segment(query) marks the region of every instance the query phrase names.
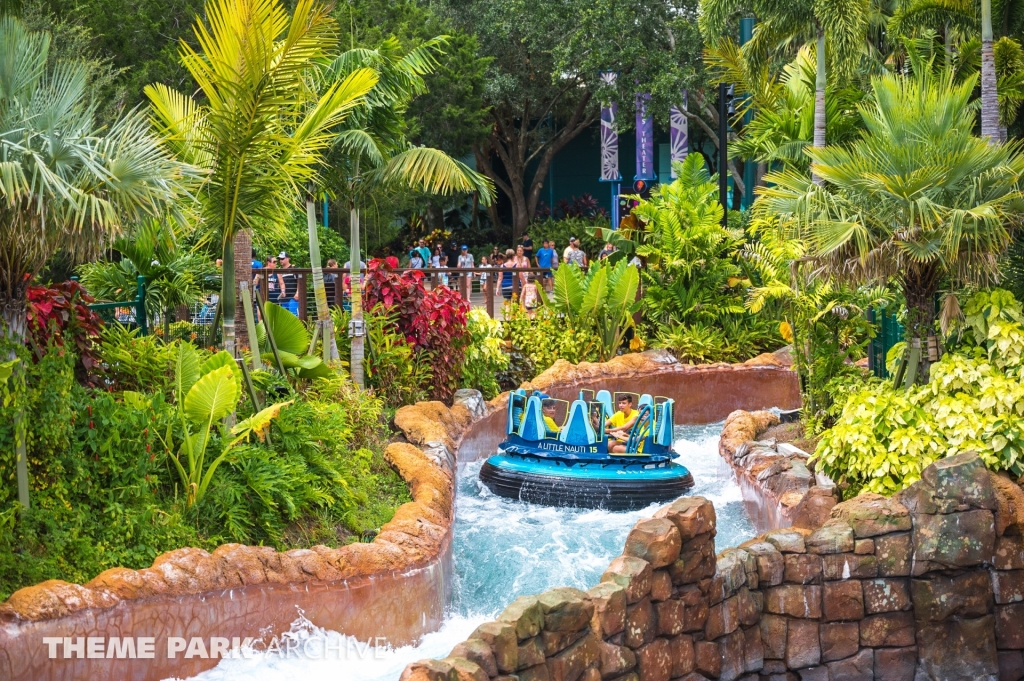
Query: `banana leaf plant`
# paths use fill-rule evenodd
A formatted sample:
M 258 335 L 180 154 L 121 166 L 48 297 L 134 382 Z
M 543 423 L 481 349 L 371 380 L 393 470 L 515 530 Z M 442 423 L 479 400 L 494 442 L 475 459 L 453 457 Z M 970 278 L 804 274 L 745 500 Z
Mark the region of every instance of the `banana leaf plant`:
M 225 351 L 218 352 L 201 363 L 198 352 L 191 344 L 181 343 L 175 362 L 175 374 L 173 388 L 178 420 L 183 436 L 176 450 L 172 447 L 174 434 L 172 423 L 161 438 L 185 489 L 186 505 L 190 508 L 201 502 L 207 491 L 215 472 L 236 446 L 247 441 L 253 434 L 262 441 L 266 438 L 271 423 L 291 401 L 280 402 L 267 407 L 229 428 L 224 422 L 225 418 L 235 410 L 241 394 L 241 372 L 232 357 Z M 125 402 L 137 408 L 144 408 L 148 399 L 140 393 L 125 392 Z M 210 463 L 206 464 L 208 446 L 215 428 L 219 437 L 219 452 Z
M 314 354 L 315 344 L 304 323 L 286 309 L 276 304 L 267 304 L 263 306 L 264 318 L 257 326 L 256 332 L 263 360 L 276 366 L 277 357 L 285 370 L 302 379 L 326 378 L 332 376 L 332 371 L 319 355 Z M 276 359 L 269 342 L 268 328 L 278 349 Z
M 571 330 L 575 331 L 589 325 L 594 327 L 601 342 L 600 351 L 602 362 L 615 356 L 627 333 L 634 325 L 632 315 L 640 307 L 635 298 L 640 279 L 637 268 L 629 265 L 623 258 L 616 263 L 594 262 L 586 272 L 574 266 L 559 267 L 555 272 L 553 291 L 550 299 L 538 288 L 542 301 L 564 316 Z

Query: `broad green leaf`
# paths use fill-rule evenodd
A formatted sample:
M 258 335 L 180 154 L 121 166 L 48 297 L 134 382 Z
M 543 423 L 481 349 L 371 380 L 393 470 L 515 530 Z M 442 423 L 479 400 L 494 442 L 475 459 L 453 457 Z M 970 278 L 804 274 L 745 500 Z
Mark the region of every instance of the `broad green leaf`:
M 200 368 L 200 375 L 204 375 L 216 369 L 223 367 L 230 367 L 233 372 L 237 364 L 228 352 L 221 350 L 208 358 L 203 362 Z
M 334 372 L 330 367 L 317 357 L 317 362 L 308 368 L 300 368 L 298 375 L 299 377 L 304 379 L 327 378 L 331 377 Z
M 580 309 L 580 316 L 587 318 L 595 318 L 601 313 L 606 301 L 608 293 L 608 279 L 609 267 L 599 267 L 589 278 Z
M 305 353 L 309 346 L 310 338 L 305 326 L 299 319 L 284 308 L 275 304 L 266 304 L 265 309 L 265 321 L 276 342 L 279 352 L 286 352 L 295 355 L 300 355 Z M 269 346 L 264 348 L 269 351 Z
M 213 370 L 200 378 L 191 388 L 186 396 L 184 406 L 184 412 L 187 418 L 197 424 L 202 424 L 220 419 L 232 412 L 237 404 L 239 396 L 239 387 L 231 367 L 224 366 Z
M 582 305 L 583 299 L 583 291 L 581 281 L 582 275 L 576 266 L 565 264 L 557 269 L 555 273 L 552 299 L 553 307 L 558 311 L 566 314 L 571 318 L 577 315 Z
M 184 398 L 201 375 L 200 370 L 199 355 L 195 348 L 189 343 L 181 342 L 178 346 L 178 353 L 175 359 L 174 390 L 175 401 L 179 405 L 183 404 Z

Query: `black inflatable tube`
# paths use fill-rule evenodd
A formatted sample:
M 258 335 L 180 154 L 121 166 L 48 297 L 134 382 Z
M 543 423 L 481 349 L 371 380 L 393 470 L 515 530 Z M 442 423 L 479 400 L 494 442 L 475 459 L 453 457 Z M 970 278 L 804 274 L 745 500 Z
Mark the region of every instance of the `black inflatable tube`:
M 479 476 L 482 482 L 495 494 L 499 496 L 543 505 L 588 508 L 600 508 L 613 511 L 634 510 L 646 507 L 653 503 L 662 503 L 675 500 L 695 485 L 691 474 L 663 480 L 641 480 L 591 479 L 529 473 L 504 469 L 494 465 L 489 461 L 482 466 Z

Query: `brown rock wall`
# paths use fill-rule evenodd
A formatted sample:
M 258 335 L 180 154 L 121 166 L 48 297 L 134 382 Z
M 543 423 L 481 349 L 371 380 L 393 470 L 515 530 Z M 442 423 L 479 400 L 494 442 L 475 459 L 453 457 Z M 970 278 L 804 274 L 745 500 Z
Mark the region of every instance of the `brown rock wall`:
M 956 457 L 924 475 L 908 495 L 931 503 L 932 514 L 913 512 L 899 500 L 869 494 L 835 506 L 822 528 L 776 530 L 714 556 L 715 509 L 701 497 L 683 498 L 655 512 L 661 523 L 641 519 L 627 539 L 624 554 L 612 561 L 599 586 L 579 597 L 593 604 L 587 624 L 574 618 L 577 635 L 603 641 L 572 669 L 589 669 L 606 681 L 726 680 L 759 681 L 951 681 L 955 679 L 1018 680 L 1024 678 L 1024 550 L 1018 535 L 966 536 L 951 529 L 956 514 L 988 514 L 989 523 L 1010 503 L 972 457 Z M 520 622 L 530 604 L 561 599 L 555 592 L 514 602 L 498 620 Z M 454 665 L 462 649 L 456 648 L 448 660 L 420 662 L 406 669 L 402 681 L 416 681 L 433 665 Z M 977 563 L 970 562 L 979 542 L 987 542 L 992 556 Z M 668 596 L 655 595 L 659 582 L 672 586 Z M 1010 533 L 1016 525 L 1009 522 L 994 525 Z M 533 629 L 547 629 L 547 621 L 531 621 Z M 968 527 L 986 527 L 984 515 Z M 915 568 L 922 551 L 926 569 Z M 546 668 L 534 659 L 531 668 Z

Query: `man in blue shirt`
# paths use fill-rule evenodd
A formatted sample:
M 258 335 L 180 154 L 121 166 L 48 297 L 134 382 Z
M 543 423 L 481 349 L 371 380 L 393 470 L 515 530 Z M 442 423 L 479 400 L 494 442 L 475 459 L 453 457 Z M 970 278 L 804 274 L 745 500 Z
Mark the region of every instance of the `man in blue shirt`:
M 548 240 L 544 240 L 542 248 L 537 251 L 536 258 L 537 268 L 552 268 L 557 261 L 555 251 L 552 249 Z M 553 274 L 549 271 L 543 274 L 543 285 L 548 292 L 552 292 L 553 282 Z

